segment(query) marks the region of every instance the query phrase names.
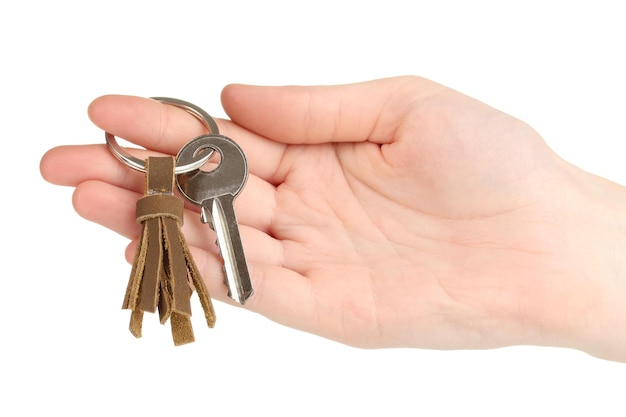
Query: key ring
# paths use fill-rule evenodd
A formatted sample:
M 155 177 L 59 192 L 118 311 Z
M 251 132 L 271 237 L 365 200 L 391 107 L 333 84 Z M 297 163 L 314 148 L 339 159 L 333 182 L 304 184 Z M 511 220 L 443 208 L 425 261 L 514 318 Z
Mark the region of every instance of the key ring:
M 219 134 L 218 126 L 212 117 L 202 109 L 195 105 L 185 101 L 173 98 L 161 97 L 152 97 L 154 100 L 183 109 L 188 113 L 195 117 L 209 130 L 209 134 Z M 145 161 L 131 155 L 122 148 L 117 142 L 115 136 L 108 132 L 105 133 L 106 144 L 113 155 L 120 161 L 131 168 L 141 172 L 146 172 Z M 212 149 L 210 152 L 202 153 L 200 158 L 189 163 L 175 167 L 174 174 L 180 174 L 192 171 L 200 168 L 209 160 L 213 153 Z

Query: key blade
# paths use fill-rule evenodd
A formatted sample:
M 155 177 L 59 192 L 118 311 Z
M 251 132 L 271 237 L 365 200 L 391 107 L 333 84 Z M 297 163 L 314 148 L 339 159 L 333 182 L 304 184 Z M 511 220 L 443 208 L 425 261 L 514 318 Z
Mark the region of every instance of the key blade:
M 219 250 L 224 262 L 224 266 L 225 281 L 228 288 L 228 296 L 239 304 L 244 305 L 247 300 L 253 295 L 253 290 L 242 244 L 233 204 L 233 195 L 224 195 L 206 202 L 202 204 L 202 210 L 201 219 L 209 223 L 216 233 Z

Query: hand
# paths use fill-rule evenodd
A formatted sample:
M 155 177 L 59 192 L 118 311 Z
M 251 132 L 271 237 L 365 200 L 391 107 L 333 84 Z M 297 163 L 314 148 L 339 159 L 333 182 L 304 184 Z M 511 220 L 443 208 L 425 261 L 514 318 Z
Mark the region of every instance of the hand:
M 626 201 L 623 188 L 573 167 L 554 154 L 534 130 L 522 122 L 448 88 L 418 77 L 400 77 L 342 86 L 286 87 L 226 86 L 221 99 L 231 121 L 219 120 L 220 132 L 241 144 L 249 159 L 251 177 L 235 204 L 255 292 L 245 307 L 286 325 L 358 347 L 486 348 L 522 344 L 574 347 L 611 360 L 626 360 L 626 327 L 624 270 Z M 42 158 L 42 175 L 51 182 L 76 187 L 74 202 L 78 214 L 136 240 L 140 229 L 134 220 L 134 206 L 143 189 L 143 175 L 121 165 L 102 144 L 54 148 Z M 95 100 L 88 109 L 92 121 L 102 129 L 154 151 L 173 155 L 190 139 L 205 132 L 199 122 L 179 109 L 138 97 L 105 96 Z M 207 226 L 199 224 L 197 210 L 189 204 L 184 230 L 212 296 L 227 301 L 218 254 Z M 132 259 L 134 241 L 126 253 Z

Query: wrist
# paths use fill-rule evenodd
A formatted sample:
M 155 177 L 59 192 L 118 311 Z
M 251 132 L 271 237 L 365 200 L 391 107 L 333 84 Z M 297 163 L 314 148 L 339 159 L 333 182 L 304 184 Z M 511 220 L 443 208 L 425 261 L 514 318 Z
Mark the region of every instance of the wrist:
M 536 306 L 534 321 L 543 337 L 543 343 L 582 350 L 594 356 L 617 361 L 626 361 L 626 188 L 568 165 L 565 185 L 559 195 L 561 201 L 554 202 L 556 213 L 561 212 L 558 221 L 560 247 L 555 247 L 554 269 L 541 285 L 544 292 L 540 306 Z

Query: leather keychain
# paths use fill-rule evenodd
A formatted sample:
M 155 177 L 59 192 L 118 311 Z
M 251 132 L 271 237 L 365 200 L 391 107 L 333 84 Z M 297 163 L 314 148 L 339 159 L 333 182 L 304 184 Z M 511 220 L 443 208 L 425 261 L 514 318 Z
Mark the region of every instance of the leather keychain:
M 190 319 L 191 315 L 190 298 L 193 290 L 190 284 L 189 279 L 197 291 L 209 328 L 215 325 L 215 315 L 210 297 L 189 250 L 182 231 L 184 202 L 173 194 L 175 177 L 174 173 L 175 161 L 174 157 L 149 157 L 146 162 L 146 177 L 145 196 L 137 202 L 136 220 L 143 225 L 122 308 L 131 310 L 130 331 L 136 337 L 141 337 L 143 313 L 159 311 L 160 320 L 163 325 L 169 318 L 175 346 L 195 341 Z
M 192 257 L 182 231 L 184 205 L 183 201 L 174 195 L 175 175 L 197 170 L 211 158 L 212 151 L 194 158 L 187 164 L 177 165 L 174 157 L 149 157 L 145 160 L 134 157 L 121 148 L 112 134 L 105 132 L 105 137 L 108 148 L 119 161 L 133 169 L 146 173 L 145 194 L 137 203 L 136 221 L 143 225 L 123 303 L 123 308 L 131 310 L 130 331 L 136 337 L 142 337 L 143 313 L 159 311 L 160 320 L 162 324 L 170 321 L 174 344 L 178 346 L 195 341 L 190 318 L 191 314 L 190 298 L 194 289 L 198 294 L 208 326 L 212 328 L 216 319 L 210 296 Z M 163 97 L 153 97 L 157 101 L 183 109 L 203 123 L 210 133 L 218 134 L 218 126 L 210 115 L 200 108 L 183 100 Z

